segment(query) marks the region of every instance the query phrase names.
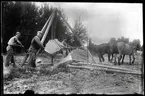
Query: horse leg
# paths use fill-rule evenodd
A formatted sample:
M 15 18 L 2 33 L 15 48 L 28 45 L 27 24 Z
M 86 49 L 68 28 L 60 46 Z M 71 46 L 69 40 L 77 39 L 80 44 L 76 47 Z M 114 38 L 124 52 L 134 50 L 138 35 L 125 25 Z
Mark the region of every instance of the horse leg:
M 118 58 L 118 65 L 120 65 L 120 61 L 122 57 L 121 53 Z
M 133 53 L 132 55 L 133 59 L 132 64 L 134 63 L 135 59 L 135 57 Z
M 130 59 L 129 63 L 131 66 L 131 55 L 129 55 L 129 61 Z
M 108 60 L 110 63 L 110 54 L 108 54 Z
M 106 60 L 104 58 L 103 55 L 101 55 L 103 62 Z
M 122 65 L 124 63 L 124 59 L 125 55 L 123 53 L 122 61 Z
M 101 57 L 102 56 L 98 55 L 100 63 L 101 61 L 102 63 Z
M 110 58 L 112 55 L 112 58 L 110 60 L 111 63 L 113 59 L 113 54 L 111 54 Z
M 113 59 L 113 53 L 112 55 L 111 62 Z
M 114 65 L 118 64 L 117 63 L 116 59 L 117 55 L 118 54 L 115 54 L 114 59 Z

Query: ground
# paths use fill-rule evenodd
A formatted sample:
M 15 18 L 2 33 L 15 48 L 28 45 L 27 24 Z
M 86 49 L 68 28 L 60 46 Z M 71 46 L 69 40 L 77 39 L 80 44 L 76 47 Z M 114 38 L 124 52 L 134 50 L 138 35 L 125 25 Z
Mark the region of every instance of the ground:
M 57 69 L 52 72 L 49 71 L 51 65 L 50 62 L 50 58 L 48 57 L 37 57 L 42 60 L 41 61 L 40 63 L 37 63 L 37 68 L 35 69 L 26 68 L 26 66 L 20 69 L 21 68 L 11 68 L 10 75 L 6 76 L 4 73 L 4 94 L 17 94 L 21 93 L 23 94 L 26 90 L 31 89 L 29 90 L 34 90 L 35 93 L 40 94 L 70 94 L 75 93 L 88 94 L 92 93 L 97 94 L 132 94 L 137 93 L 141 94 L 142 89 L 143 89 L 141 85 L 142 84 L 140 75 L 128 74 L 112 72 L 108 72 L 95 69 L 94 70 L 82 69 L 70 68 L 68 67 L 64 68 L 63 66 L 58 69 Z M 119 66 L 121 67 L 134 70 L 140 70 L 141 68 L 141 56 L 137 55 L 136 56 L 136 60 L 134 65 L 130 65 L 126 63 L 127 61 L 128 63 L 128 56 L 125 57 L 125 62 L 123 65 Z M 23 56 L 18 55 L 20 56 L 15 56 L 15 58 L 17 66 L 19 66 L 23 59 Z M 107 59 L 107 56 L 105 54 L 105 63 L 109 64 L 114 66 L 113 63 L 109 63 Z M 57 57 L 56 58 L 55 63 L 61 60 L 59 56 Z M 95 61 L 99 63 L 98 57 L 94 57 Z M 3 73 L 7 72 L 5 68 Z M 5 55 L 4 58 L 5 60 Z

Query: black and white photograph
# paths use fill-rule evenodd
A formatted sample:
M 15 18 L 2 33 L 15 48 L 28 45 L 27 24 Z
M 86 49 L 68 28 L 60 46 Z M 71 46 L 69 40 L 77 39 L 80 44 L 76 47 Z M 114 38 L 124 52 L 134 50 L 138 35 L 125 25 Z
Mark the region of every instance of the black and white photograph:
M 143 41 L 143 3 L 131 3 L 87 2 L 53 2 L 19 1 L 1 1 L 1 52 L 2 72 L 1 76 L 2 82 L 3 94 L 74 94 L 117 94 L 121 95 L 128 94 L 139 94 L 144 95 L 144 53 L 143 48 L 144 44 Z

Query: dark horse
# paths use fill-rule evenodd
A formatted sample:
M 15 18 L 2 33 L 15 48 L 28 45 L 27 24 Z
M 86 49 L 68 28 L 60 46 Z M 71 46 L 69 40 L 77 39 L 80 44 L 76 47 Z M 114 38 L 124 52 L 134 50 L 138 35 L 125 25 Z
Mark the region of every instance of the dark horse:
M 108 54 L 108 61 L 110 61 L 110 52 L 109 43 L 103 43 L 99 45 L 95 45 L 95 50 L 94 50 L 96 54 L 97 52 L 98 58 L 99 56 L 99 61 L 102 62 L 103 61 L 104 63 L 105 60 L 103 56 L 104 54 Z
M 110 55 L 110 62 L 112 62 L 114 55 L 115 53 L 115 57 L 118 53 L 119 54 L 117 47 L 117 42 L 109 42 L 108 45 L 109 43 L 109 47 L 110 53 L 109 51 Z M 116 63 L 116 58 L 115 58 L 114 62 L 115 61 L 114 63 Z M 112 59 L 111 57 L 112 55 Z
M 118 42 L 117 45 L 118 53 L 119 51 L 118 63 L 120 66 L 120 61 L 122 58 L 122 63 L 123 65 L 125 55 L 129 55 L 129 60 L 130 62 L 129 63 L 130 65 L 134 63 L 135 59 L 135 58 L 134 54 L 136 50 L 135 51 L 135 46 L 134 46 L 130 43 Z M 133 60 L 131 62 L 131 56 Z

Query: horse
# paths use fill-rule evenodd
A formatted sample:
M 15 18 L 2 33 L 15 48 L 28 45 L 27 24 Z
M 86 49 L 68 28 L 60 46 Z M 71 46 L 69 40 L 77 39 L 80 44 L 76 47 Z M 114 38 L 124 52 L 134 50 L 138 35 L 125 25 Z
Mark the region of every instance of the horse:
M 103 56 L 104 54 L 108 54 L 108 61 L 110 61 L 110 55 L 109 44 L 107 43 L 101 43 L 103 44 L 95 45 L 93 46 L 95 47 L 94 50 L 97 55 L 98 55 L 99 59 L 100 62 L 104 62 L 105 60 Z
M 119 53 L 118 62 L 119 66 L 120 65 L 120 61 L 122 58 L 122 62 L 121 62 L 123 65 L 125 55 L 129 55 L 129 63 L 130 65 L 134 63 L 135 59 L 135 58 L 134 54 L 136 50 L 135 48 L 136 47 L 131 44 L 131 43 L 117 42 L 117 49 Z M 131 61 L 131 56 L 133 59 L 133 61 Z
M 114 55 L 114 53 L 116 57 L 117 54 L 119 54 L 117 47 L 117 42 L 109 42 L 108 45 L 109 43 L 110 56 L 111 57 L 112 55 L 112 58 L 110 58 L 110 62 L 112 62 Z M 116 58 L 115 58 L 114 63 L 116 63 Z

